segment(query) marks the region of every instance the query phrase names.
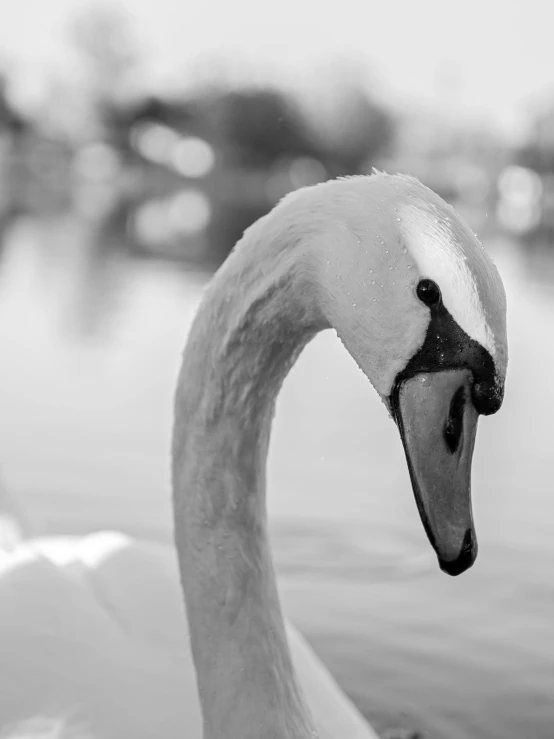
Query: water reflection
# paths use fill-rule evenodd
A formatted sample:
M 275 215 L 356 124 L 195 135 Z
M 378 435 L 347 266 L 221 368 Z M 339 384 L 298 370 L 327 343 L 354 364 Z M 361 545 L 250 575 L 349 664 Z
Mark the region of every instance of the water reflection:
M 554 679 L 552 555 L 552 466 L 550 418 L 554 410 L 552 322 L 554 257 L 551 247 L 497 237 L 489 242 L 505 279 L 508 292 L 511 360 L 505 406 L 500 414 L 481 423 L 474 473 L 475 508 L 481 551 L 476 567 L 464 577 L 450 581 L 439 572 L 419 523 L 397 434 L 380 402 L 333 336 L 324 333 L 306 350 L 285 386 L 279 402 L 269 466 L 269 501 L 277 563 L 288 613 L 309 636 L 341 682 L 380 729 L 401 724 L 426 731 L 429 739 L 550 739 L 554 722 Z M 134 205 L 106 198 L 81 198 L 76 209 L 49 218 L 14 215 L 4 220 L 0 242 L 0 340 L 3 350 L 0 366 L 0 453 L 6 486 L 29 513 L 36 531 L 78 533 L 108 527 L 163 541 L 171 541 L 168 453 L 173 389 L 185 335 L 210 269 L 199 260 L 170 259 L 138 245 L 129 226 Z

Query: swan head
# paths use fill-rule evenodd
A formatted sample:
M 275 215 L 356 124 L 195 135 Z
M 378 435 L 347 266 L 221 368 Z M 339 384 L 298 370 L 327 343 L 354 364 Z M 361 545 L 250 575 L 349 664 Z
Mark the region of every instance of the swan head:
M 497 268 L 476 237 L 454 209 L 412 177 L 378 174 L 323 184 L 318 197 L 324 198 L 325 230 L 314 229 L 321 242 L 315 250 L 320 283 L 326 286 L 320 299 L 327 319 L 380 395 L 400 430 L 416 501 L 426 533 L 437 554 L 441 569 L 451 575 L 459 575 L 473 564 L 478 553 L 471 508 L 471 466 L 478 416 L 496 413 L 502 404 L 507 363 L 506 298 Z

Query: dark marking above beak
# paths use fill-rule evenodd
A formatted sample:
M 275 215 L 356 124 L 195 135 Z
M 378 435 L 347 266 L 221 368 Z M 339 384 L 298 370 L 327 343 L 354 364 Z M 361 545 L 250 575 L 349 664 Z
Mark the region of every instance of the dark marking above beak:
M 501 406 L 504 393 L 503 380 L 499 377 L 491 354 L 480 344 L 463 331 L 446 308 L 441 298 L 436 304 L 429 306 L 430 320 L 423 345 L 411 359 L 403 370 L 396 376 L 390 400 L 396 389 L 405 380 L 419 373 L 428 373 L 454 369 L 468 369 L 472 372 L 473 382 L 471 389 L 471 398 L 476 411 L 482 415 L 489 415 L 497 412 Z

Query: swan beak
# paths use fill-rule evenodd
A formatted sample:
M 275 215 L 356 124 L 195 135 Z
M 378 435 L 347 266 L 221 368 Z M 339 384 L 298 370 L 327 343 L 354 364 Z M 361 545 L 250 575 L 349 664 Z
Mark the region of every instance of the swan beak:
M 478 414 L 471 400 L 472 376 L 471 371 L 463 369 L 419 374 L 402 382 L 398 389 L 393 408 L 402 439 L 416 501 L 427 536 L 437 554 L 441 569 L 452 576 L 459 575 L 473 565 L 477 555 L 477 544 L 473 522 L 471 500 L 471 465 L 477 426 Z

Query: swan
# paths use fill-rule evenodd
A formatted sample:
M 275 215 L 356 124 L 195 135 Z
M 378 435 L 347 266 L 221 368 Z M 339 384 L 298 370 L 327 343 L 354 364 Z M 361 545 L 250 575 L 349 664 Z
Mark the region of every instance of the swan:
M 499 272 L 467 224 L 438 196 L 411 176 L 376 174 L 329 181 L 288 194 L 270 213 L 251 225 L 205 291 L 188 336 L 177 383 L 172 448 L 172 483 L 176 550 L 131 539 L 116 532 L 102 532 L 81 538 L 24 540 L 0 556 L 0 723 L 7 736 L 40 735 L 42 725 L 54 726 L 56 736 L 126 737 L 183 736 L 210 739 L 335 739 L 376 739 L 374 734 L 297 631 L 282 616 L 266 529 L 265 465 L 276 398 L 284 378 L 307 343 L 320 331 L 331 327 L 376 390 L 398 428 L 420 517 L 441 569 L 454 577 L 473 565 L 477 552 L 470 496 L 471 463 L 479 415 L 494 414 L 502 404 L 507 365 L 506 300 Z

